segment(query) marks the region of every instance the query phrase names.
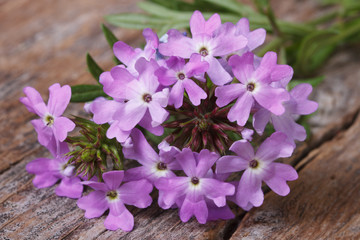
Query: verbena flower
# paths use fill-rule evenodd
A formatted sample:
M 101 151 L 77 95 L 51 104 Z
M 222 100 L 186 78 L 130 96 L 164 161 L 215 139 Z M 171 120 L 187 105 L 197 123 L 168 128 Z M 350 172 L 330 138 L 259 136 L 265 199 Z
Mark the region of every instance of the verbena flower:
M 113 47 L 113 51 L 115 55 L 122 63 L 126 65 L 127 70 L 132 74 L 136 76 L 138 72 L 135 67 L 137 60 L 143 57 L 147 60 L 154 59 L 156 56 L 157 48 L 158 50 L 159 40 L 157 34 L 153 32 L 153 30 L 147 28 L 143 30 L 143 35 L 146 41 L 146 45 L 145 45 L 144 49 L 137 48 L 135 49 L 125 43 L 121 41 L 116 42 Z
M 235 35 L 236 28 L 229 28 L 225 26 L 219 25 L 221 23 L 216 15 L 210 18 L 208 22 L 204 22 L 202 14 L 198 11 L 195 11 L 190 21 L 190 29 L 193 34 L 192 38 L 186 37 L 178 31 L 174 29 L 168 31 L 168 42 L 159 44 L 159 50 L 162 55 L 167 56 L 175 56 L 189 59 L 192 54 L 196 53 L 202 55 L 202 60 L 209 63 L 209 67 L 207 73 L 214 84 L 219 85 L 223 85 L 231 81 L 232 79 L 231 75 L 224 69 L 216 58 L 217 57 L 221 57 L 241 49 L 245 47 L 247 43 L 247 39 L 241 35 Z
M 53 140 L 51 144 L 56 146 L 49 148 L 53 156 L 53 159 L 43 158 L 39 158 L 32 161 L 26 165 L 26 170 L 30 173 L 35 174 L 33 181 L 34 186 L 38 188 L 45 188 L 49 187 L 53 185 L 60 180 L 60 184 L 56 187 L 55 192 L 58 196 L 63 196 L 71 198 L 80 198 L 82 194 L 83 190 L 83 185 L 79 182 L 81 182 L 80 178 L 74 175 L 74 166 L 67 164 L 69 157 L 65 155 L 69 150 L 67 144 L 63 142 L 58 145 L 59 149 L 55 151 L 57 145 Z
M 165 206 L 165 209 L 170 207 L 176 203 L 180 209 L 179 213 L 181 221 L 186 222 L 194 215 L 200 223 L 205 224 L 208 218 L 208 208 L 206 203 L 206 199 L 212 200 L 217 207 L 224 207 L 226 204 L 226 196 L 234 194 L 235 189 L 233 185 L 206 176 L 208 172 L 219 157 L 220 156 L 205 149 L 197 153 L 192 152 L 190 149 L 186 148 L 176 156 L 177 162 L 181 165 L 182 169 L 186 175 L 185 177 L 178 176 L 161 178 L 154 183 L 156 187 L 162 195 Z
M 265 109 L 259 109 L 253 116 L 253 125 L 255 130 L 260 134 L 262 134 L 266 126 L 270 120 L 273 125 L 275 130 L 281 132 L 285 133 L 289 139 L 294 140 L 304 141 L 306 138 L 306 131 L 304 127 L 296 122 L 295 119 L 300 115 L 307 115 L 312 113 L 316 111 L 318 104 L 315 102 L 307 99 L 312 90 L 312 88 L 310 84 L 303 83 L 296 86 L 290 91 L 290 100 L 283 103 L 285 111 L 282 115 L 276 115 Z
M 207 95 L 205 91 L 192 80 L 191 77 L 202 74 L 203 75 L 210 65 L 207 62 L 201 61 L 201 54 L 193 54 L 190 58 L 189 62 L 185 64 L 185 59 L 177 57 L 170 57 L 166 62 L 167 68 L 161 66 L 155 73 L 159 81 L 162 85 L 167 86 L 173 85 L 170 92 L 169 99 L 169 104 L 175 106 L 175 108 L 179 108 L 183 105 L 184 89 L 193 105 L 198 106 L 202 99 L 206 99 Z
M 290 190 L 285 181 L 289 181 L 296 180 L 298 176 L 296 170 L 286 164 L 274 162 L 277 158 L 287 157 L 291 156 L 294 148 L 293 145 L 288 142 L 287 137 L 284 133 L 276 132 L 264 141 L 259 147 L 255 153 L 253 148 L 249 142 L 244 140 L 236 141 L 230 148 L 237 156 L 224 156 L 219 159 L 217 163 L 216 170 L 217 174 L 237 172 L 245 170 L 239 182 L 236 194 L 236 203 L 247 211 L 253 206 L 259 207 L 263 202 L 264 196 L 261 187 L 263 181 L 276 193 L 282 196 L 284 196 L 288 194 Z
M 108 209 L 110 209 L 109 213 L 104 222 L 105 227 L 110 230 L 116 230 L 120 228 L 125 231 L 132 231 L 134 224 L 134 220 L 133 216 L 126 208 L 124 204 L 133 205 L 139 208 L 146 208 L 151 204 L 152 200 L 149 194 L 152 190 L 152 185 L 145 179 L 137 181 L 128 182 L 121 185 L 123 179 L 124 173 L 123 171 L 111 171 L 103 174 L 104 183 L 93 181 L 86 181 L 81 183 L 89 186 L 95 190 L 88 195 L 81 198 L 77 201 L 77 206 L 85 211 L 85 218 L 91 218 L 100 217 Z
M 161 135 L 163 130 L 160 124 L 164 122 L 168 116 L 168 112 L 163 108 L 167 106 L 169 90 L 167 88 L 163 89 L 159 87 L 160 85 L 154 73 L 158 66 L 154 60 L 148 61 L 141 57 L 136 63 L 135 67 L 139 74 L 137 77 L 133 75 L 126 69 L 120 66 L 112 69 L 111 72 L 105 72 L 100 77 L 100 81 L 104 86 L 105 93 L 114 98 L 119 103 L 113 103 L 110 107 L 111 114 L 105 115 L 106 119 L 101 113 L 104 109 L 102 107 L 105 103 L 100 102 L 100 113 L 95 106 L 94 113 L 100 117 L 93 119 L 99 123 L 111 122 L 111 127 L 108 133 L 108 138 L 116 137 L 120 142 L 124 142 L 137 124 L 141 124 L 145 128 L 157 135 Z
M 26 96 L 19 99 L 26 106 L 29 111 L 37 114 L 41 118 L 30 121 L 38 134 L 38 140 L 42 145 L 47 146 L 53 137 L 58 141 L 63 142 L 67 136 L 67 133 L 71 131 L 75 128 L 75 124 L 72 121 L 65 117 L 61 116 L 64 112 L 66 108 L 70 101 L 71 95 L 71 88 L 67 85 L 61 86 L 57 83 L 49 87 L 49 99 L 47 105 L 44 102 L 41 96 L 34 88 L 30 87 L 25 87 L 23 90 Z
M 275 88 L 271 86 L 272 82 L 281 80 L 276 76 L 282 76 L 293 72 L 290 66 L 284 65 L 277 65 L 276 63 L 277 57 L 275 52 L 267 52 L 262 59 L 259 66 L 255 69 L 254 62 L 254 53 L 248 52 L 241 56 L 235 55 L 229 59 L 229 63 L 236 77 L 240 83 L 235 83 L 216 88 L 215 95 L 218 98 L 216 104 L 220 107 L 225 106 L 236 99 L 236 103 L 231 108 L 228 114 L 228 119 L 231 121 L 236 121 L 240 126 L 244 126 L 248 119 L 254 103 L 258 103 L 262 107 L 277 115 L 283 114 L 285 110 L 282 104 L 285 101 L 289 99 L 289 95 L 285 89 L 281 88 Z

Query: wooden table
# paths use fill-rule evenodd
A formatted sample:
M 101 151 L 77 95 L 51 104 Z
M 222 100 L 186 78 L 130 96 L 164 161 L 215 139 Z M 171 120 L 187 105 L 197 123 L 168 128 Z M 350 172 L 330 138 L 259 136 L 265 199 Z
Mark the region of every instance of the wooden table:
M 147 209 L 131 209 L 135 216 L 135 226 L 133 232 L 108 231 L 103 227 L 104 216 L 98 219 L 85 219 L 83 210 L 77 208 L 75 200 L 57 197 L 54 193 L 54 187 L 47 189 L 36 189 L 31 183 L 33 176 L 26 172 L 25 167 L 28 162 L 38 157 L 49 157 L 49 153 L 37 143 L 37 136 L 29 121 L 35 117 L 18 100 L 22 95 L 22 89 L 28 85 L 36 88 L 43 96 L 47 96 L 49 86 L 54 83 L 74 85 L 94 81 L 86 70 L 85 55 L 88 50 L 104 69 L 108 70 L 112 68 L 111 51 L 102 35 L 100 25 L 105 14 L 138 11 L 135 0 L 108 0 L 104 6 L 102 1 L 93 0 L 61 1 L 41 0 L 37 1 L 23 0 L 2 0 L 0 4 L 0 108 L 0 239 L 90 239 L 94 238 L 105 239 L 230 239 L 360 239 L 360 56 L 360 46 L 349 49 L 339 49 L 333 57 L 319 73 L 326 76 L 325 82 L 319 86 L 312 98 L 320 103 L 319 111 L 311 120 L 313 135 L 312 140 L 300 146 L 293 157 L 287 160 L 295 165 L 299 173 L 299 179 L 290 183 L 291 193 L 285 197 L 278 196 L 272 192 L 267 193 L 263 205 L 248 212 L 236 208 L 236 219 L 228 221 L 216 221 L 201 225 L 193 219 L 186 223 L 180 221 L 177 210 L 161 210 L 155 202 Z M 277 14 L 286 19 L 300 21 L 318 13 L 313 1 L 289 1 L 276 7 Z M 113 29 L 118 38 L 132 45 L 138 45 L 142 40 L 140 31 L 121 29 Z M 66 113 L 80 113 L 83 109 L 81 104 L 72 104 Z

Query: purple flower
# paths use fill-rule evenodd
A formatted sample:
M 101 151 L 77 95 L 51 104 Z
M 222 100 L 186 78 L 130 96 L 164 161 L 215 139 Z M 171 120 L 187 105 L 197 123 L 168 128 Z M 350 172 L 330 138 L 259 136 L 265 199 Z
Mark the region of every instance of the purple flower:
M 241 35 L 247 38 L 247 46 L 244 51 L 252 51 L 264 43 L 266 35 L 266 31 L 262 28 L 256 29 L 254 31 L 250 31 L 249 22 L 247 18 L 242 18 L 237 22 L 236 27 L 236 35 Z
M 139 73 L 138 79 L 134 79 L 125 86 L 126 97 L 126 101 L 123 108 L 120 108 L 112 117 L 120 122 L 122 130 L 128 131 L 134 128 L 143 118 L 148 111 L 151 117 L 151 126 L 154 127 L 158 126 L 165 121 L 168 116 L 168 112 L 163 108 L 167 106 L 168 100 L 168 90 L 167 88 L 160 90 L 159 87 L 159 83 L 154 73 L 158 66 L 156 62 L 153 60 L 149 62 L 142 58 L 137 61 L 136 66 Z M 124 86 L 119 86 L 119 88 L 124 88 Z
M 90 110 L 94 113 L 94 122 L 101 124 L 108 122 L 111 125 L 107 132 L 107 138 L 115 138 L 120 142 L 124 142 L 129 136 L 133 128 L 138 124 L 157 136 L 163 134 L 163 127 L 159 126 L 168 117 L 168 112 L 163 108 L 167 106 L 168 98 L 168 88 L 163 89 L 159 88 L 159 83 L 154 73 L 158 66 L 155 60 L 147 61 L 141 57 L 136 63 L 136 69 L 140 75 L 136 77 L 123 67 L 119 66 L 114 67 L 110 72 L 104 72 L 100 77 L 100 81 L 104 86 L 104 92 L 115 99 L 114 100 L 100 101 L 94 102 Z
M 215 95 L 218 98 L 216 104 L 220 107 L 222 107 L 237 99 L 236 103 L 231 108 L 228 114 L 228 119 L 231 121 L 236 121 L 240 126 L 244 126 L 248 119 L 254 103 L 258 103 L 259 105 L 277 115 L 283 114 L 285 110 L 282 104 L 285 101 L 289 99 L 289 94 L 284 88 L 275 88 L 270 85 L 272 82 L 277 81 L 284 75 L 292 74 L 292 67 L 285 65 L 276 65 L 277 57 L 275 52 L 267 52 L 262 59 L 259 66 L 255 69 L 254 66 L 254 53 L 248 52 L 241 56 L 235 55 L 230 58 L 229 63 L 233 70 L 235 76 L 240 82 L 216 88 Z
M 156 153 L 147 141 L 145 137 L 140 130 L 134 129 L 131 134 L 132 142 L 133 143 L 131 148 L 123 148 L 124 156 L 128 159 L 133 159 L 138 161 L 142 166 L 129 169 L 125 171 L 124 181 L 132 181 L 136 180 L 145 179 L 149 180 L 149 182 L 154 183 L 158 179 L 162 177 L 174 177 L 175 175 L 171 170 L 180 170 L 181 168 L 177 161 L 176 161 L 175 157 L 180 151 L 175 147 L 169 146 L 166 142 L 162 142 L 159 146 L 159 154 Z
M 197 107 L 200 103 L 201 99 L 206 99 L 207 95 L 205 91 L 200 87 L 193 81 L 194 80 L 189 79 L 195 75 L 199 75 L 204 73 L 208 69 L 209 65 L 207 62 L 201 61 L 201 55 L 197 54 L 193 54 L 190 58 L 189 62 L 185 64 L 185 60 L 181 58 L 177 57 L 170 57 L 166 62 L 167 68 L 161 66 L 155 73 L 159 81 L 162 85 L 167 86 L 173 85 L 170 92 L 169 100 L 169 104 L 173 104 L 175 108 L 179 108 L 183 105 L 184 89 L 185 89 L 188 95 L 191 102 Z
M 289 139 L 294 140 L 304 141 L 306 138 L 306 131 L 304 127 L 299 124 L 295 123 L 295 118 L 301 115 L 307 115 L 312 113 L 316 111 L 318 104 L 315 102 L 307 99 L 312 90 L 312 88 L 310 84 L 303 83 L 296 86 L 290 91 L 290 100 L 283 103 L 285 108 L 285 112 L 280 116 L 273 114 L 265 109 L 261 108 L 254 114 L 253 119 L 253 125 L 255 130 L 260 134 L 262 134 L 268 122 L 271 121 L 273 125 L 275 130 L 281 132 L 285 133 Z
M 187 177 L 164 177 L 155 182 L 155 186 L 159 189 L 159 194 L 162 194 L 163 200 L 166 206 L 165 209 L 170 207 L 174 204 L 177 203 L 180 208 L 179 214 L 182 221 L 186 222 L 194 215 L 200 223 L 204 224 L 207 221 L 209 214 L 208 206 L 205 199 L 211 200 L 217 207 L 224 207 L 226 204 L 226 196 L 234 194 L 235 188 L 233 185 L 218 180 L 207 175 L 214 163 L 219 158 L 218 154 L 211 152 L 206 149 L 203 150 L 198 153 L 193 153 L 189 148 L 185 148 L 176 157 Z
M 247 211 L 253 206 L 259 207 L 263 202 L 264 196 L 261 187 L 263 181 L 276 193 L 282 196 L 287 195 L 290 191 L 286 181 L 296 180 L 298 176 L 296 170 L 289 165 L 273 162 L 275 160 L 282 157 L 290 157 L 294 148 L 292 144 L 288 143 L 286 134 L 278 132 L 273 134 L 263 142 L 255 153 L 253 148 L 250 143 L 244 140 L 237 141 L 229 148 L 238 156 L 223 156 L 218 161 L 216 171 L 218 173 L 226 173 L 237 172 L 245 170 L 239 182 L 236 195 L 236 203 Z
M 121 41 L 116 42 L 113 47 L 114 54 L 120 61 L 126 65 L 128 71 L 132 74 L 136 76 L 138 73 L 135 68 L 135 63 L 136 65 L 137 60 L 143 57 L 147 60 L 153 59 L 155 58 L 157 49 L 159 44 L 159 40 L 157 35 L 151 29 L 147 28 L 143 30 L 143 35 L 146 41 L 146 46 L 145 44 L 144 50 L 138 48 L 134 49 L 132 47 Z
M 157 180 L 162 177 L 176 177 L 172 170 L 180 170 L 181 168 L 175 157 L 180 151 L 175 147 L 171 146 L 165 141 L 159 144 L 159 154 L 156 153 L 147 141 L 141 131 L 135 128 L 131 134 L 132 146 L 128 148 L 123 148 L 124 156 L 128 159 L 133 159 L 138 161 L 142 166 L 129 169 L 125 171 L 124 181 L 133 181 L 142 179 L 146 179 L 153 184 Z M 165 207 L 165 205 L 161 193 L 158 199 L 158 203 L 160 207 Z
M 71 88 L 67 85 L 61 86 L 57 83 L 50 86 L 49 90 L 50 94 L 47 106 L 45 104 L 40 94 L 34 88 L 30 87 L 25 87 L 23 90 L 26 96 L 19 99 L 26 106 L 29 111 L 37 114 L 40 118 L 31 121 L 35 129 L 38 134 L 38 140 L 43 146 L 48 146 L 53 136 L 56 140 L 61 142 L 64 141 L 67 136 L 67 133 L 71 131 L 75 128 L 75 124 L 67 118 L 61 116 L 65 110 L 70 101 L 71 95 Z
M 103 174 L 104 183 L 92 181 L 85 181 L 84 184 L 89 186 L 95 190 L 88 195 L 81 198 L 77 201 L 77 206 L 85 211 L 85 218 L 94 218 L 99 217 L 108 209 L 110 209 L 109 214 L 106 218 L 104 224 L 107 229 L 112 230 L 116 230 L 120 228 L 125 231 L 132 231 L 134 224 L 134 220 L 133 216 L 126 208 L 124 204 L 133 205 L 139 208 L 146 208 L 151 204 L 152 200 L 149 194 L 152 192 L 152 185 L 145 179 L 137 181 L 129 182 L 120 185 L 123 179 L 124 173 L 123 171 L 111 171 Z
M 71 198 L 80 198 L 83 190 L 83 186 L 79 177 L 74 176 L 73 171 L 75 167 L 71 165 L 67 165 L 67 161 L 68 161 L 70 157 L 64 155 L 69 152 L 67 143 L 62 142 L 58 144 L 59 148 L 56 152 L 55 147 L 49 148 L 54 157 L 53 159 L 41 158 L 36 159 L 26 165 L 26 170 L 30 173 L 35 174 L 33 181 L 34 186 L 38 188 L 44 188 L 49 187 L 53 185 L 59 180 L 61 180 L 60 184 L 56 187 L 55 192 L 58 196 L 63 196 Z M 51 144 L 56 146 L 55 140 L 54 138 Z
M 239 35 L 235 35 L 236 27 L 230 27 L 226 24 L 220 26 L 219 22 L 220 18 L 216 15 L 213 15 L 206 23 L 200 11 L 195 11 L 190 22 L 190 29 L 193 34 L 192 38 L 186 37 L 178 31 L 173 29 L 168 31 L 168 42 L 159 44 L 159 50 L 162 55 L 169 56 L 177 56 L 182 58 L 189 59 L 192 54 L 196 53 L 202 55 L 202 60 L 209 63 L 209 68 L 207 72 L 213 83 L 217 85 L 222 85 L 231 81 L 233 79 L 228 72 L 222 67 L 220 63 L 215 57 L 220 57 L 232 53 L 245 47 L 247 43 L 247 39 L 243 36 Z

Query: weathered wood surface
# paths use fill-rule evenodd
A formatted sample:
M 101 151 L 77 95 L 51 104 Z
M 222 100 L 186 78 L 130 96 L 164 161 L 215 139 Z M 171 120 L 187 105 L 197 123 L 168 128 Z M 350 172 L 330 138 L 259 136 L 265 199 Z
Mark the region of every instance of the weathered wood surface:
M 73 85 L 92 81 L 90 74 L 86 72 L 85 58 L 86 50 L 90 52 L 106 70 L 112 66 L 110 51 L 99 27 L 105 14 L 129 11 L 137 11 L 136 1 L 109 1 L 83 0 L 45 1 L 15 0 L 13 1 L 0 1 L 0 98 L 0 239 L 56 239 L 60 238 L 75 239 L 109 238 L 140 239 L 214 239 L 231 238 L 266 239 L 270 238 L 327 239 L 360 238 L 360 204 L 359 200 L 360 156 L 360 116 L 360 91 L 359 46 L 355 49 L 340 49 L 333 58 L 320 72 L 326 76 L 325 82 L 318 88 L 313 96 L 320 104 L 318 114 L 311 119 L 314 133 L 312 140 L 302 145 L 293 157 L 287 161 L 296 163 L 299 171 L 299 180 L 290 183 L 292 191 L 287 197 L 280 197 L 271 192 L 266 194 L 264 205 L 245 213 L 236 207 L 237 218 L 230 221 L 218 221 L 200 225 L 193 219 L 183 224 L 178 217 L 177 210 L 162 211 L 155 203 L 148 209 L 131 209 L 135 216 L 135 228 L 131 233 L 107 231 L 103 225 L 104 216 L 98 219 L 84 219 L 83 211 L 77 208 L 75 200 L 57 197 L 54 193 L 54 187 L 47 189 L 35 189 L 32 184 L 32 176 L 25 171 L 25 164 L 38 157 L 49 156 L 45 149 L 36 143 L 36 134 L 29 122 L 33 117 L 18 101 L 23 87 L 29 85 L 34 87 L 45 96 L 50 85 L 56 82 Z M 300 21 L 312 16 L 319 14 L 313 1 L 287 1 L 275 10 L 284 18 Z M 115 29 L 116 36 L 127 43 L 139 43 L 140 31 Z M 68 113 L 80 112 L 82 106 L 74 104 L 70 106 Z

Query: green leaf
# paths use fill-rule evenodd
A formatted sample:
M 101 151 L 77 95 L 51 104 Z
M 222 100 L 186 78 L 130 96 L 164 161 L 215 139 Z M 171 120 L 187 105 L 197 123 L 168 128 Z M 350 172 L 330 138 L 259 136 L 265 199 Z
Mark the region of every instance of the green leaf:
M 296 70 L 306 75 L 307 74 L 313 71 L 321 65 L 329 56 L 333 51 L 335 49 L 336 43 L 328 40 L 333 38 L 331 37 L 337 36 L 338 33 L 333 30 L 318 30 L 313 33 L 306 36 L 302 41 L 300 47 L 297 52 L 295 67 L 295 71 Z
M 298 85 L 299 84 L 303 83 L 307 83 L 311 85 L 312 85 L 313 88 L 317 87 L 320 83 L 322 83 L 325 78 L 325 76 L 319 76 L 317 77 L 305 79 L 295 79 L 290 81 L 288 85 L 289 89 L 291 89 Z
M 242 16 L 256 15 L 260 15 L 254 11 L 251 7 L 245 4 L 231 0 L 220 0 L 222 1 L 216 0 L 205 0 L 206 2 L 222 7 L 230 12 L 233 12 L 238 14 Z
M 115 44 L 118 40 L 119 41 L 109 28 L 108 28 L 103 24 L 102 23 L 101 27 L 107 41 L 111 49 L 113 48 L 114 42 Z
M 109 97 L 104 93 L 103 88 L 101 85 L 77 85 L 71 87 L 72 93 L 71 100 L 69 101 L 74 102 L 86 102 L 91 101 L 98 97 L 102 96 L 105 97 Z
M 111 49 L 113 49 L 113 45 L 117 42 L 119 41 L 109 28 L 108 28 L 103 24 L 102 23 L 101 27 L 107 41 Z M 114 56 L 113 59 L 114 63 L 117 65 L 119 65 L 123 63 Z
M 88 68 L 89 71 L 96 81 L 99 82 L 99 78 L 100 74 L 104 72 L 105 71 L 101 68 L 99 66 L 94 60 L 88 52 L 86 56 L 86 61 Z

